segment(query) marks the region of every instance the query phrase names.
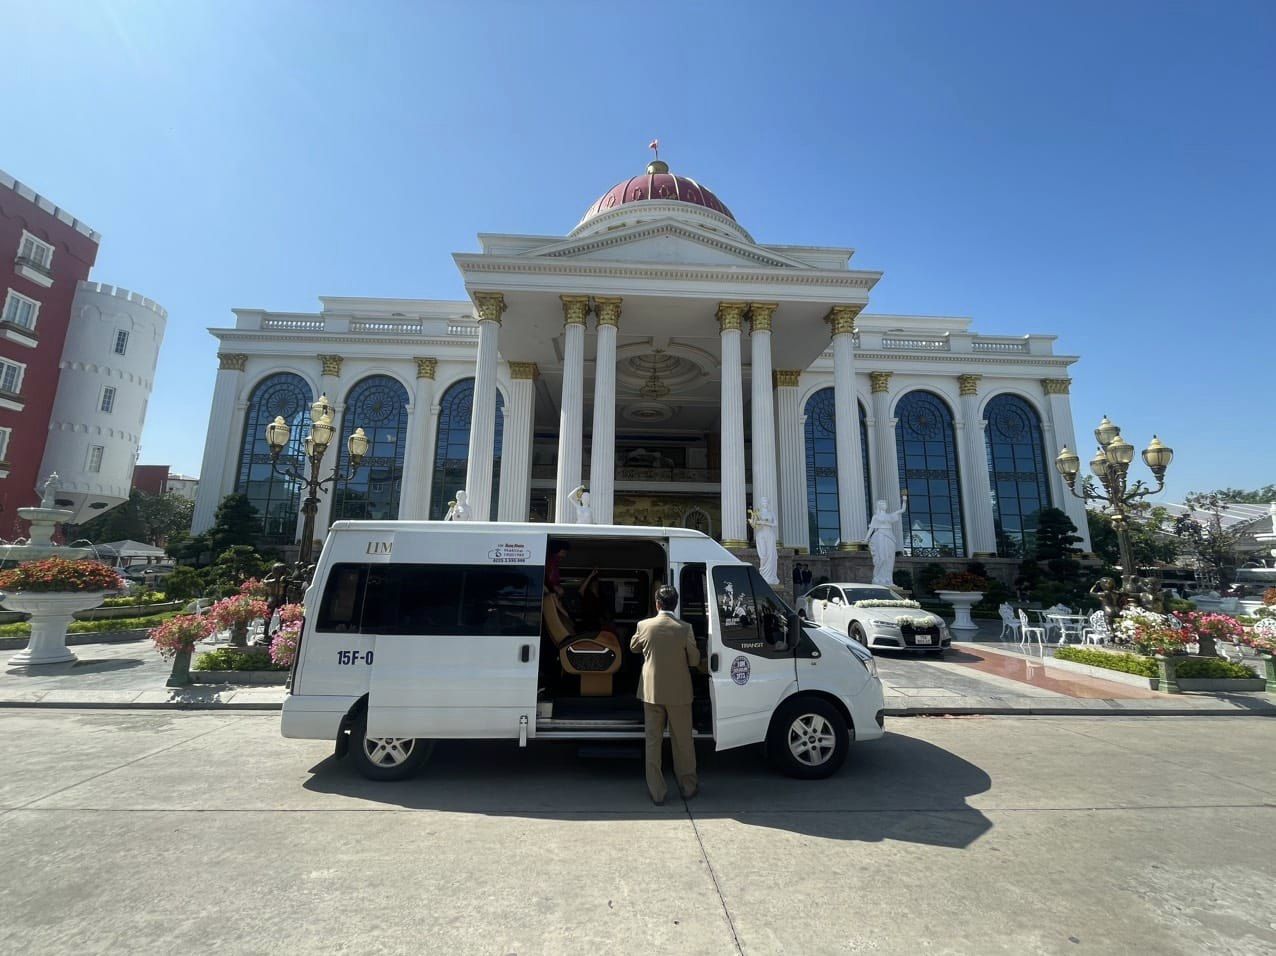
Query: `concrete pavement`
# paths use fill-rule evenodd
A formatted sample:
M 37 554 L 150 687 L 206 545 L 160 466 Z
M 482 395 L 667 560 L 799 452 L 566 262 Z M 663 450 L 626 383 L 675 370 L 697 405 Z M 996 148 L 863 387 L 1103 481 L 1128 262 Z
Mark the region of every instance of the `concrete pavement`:
M 0 783 L 0 951 L 53 953 L 129 951 L 519 953 L 1031 953 L 1122 952 L 1259 954 L 1276 951 L 1269 887 L 1275 885 L 1276 723 L 1264 719 L 918 718 L 889 721 L 886 740 L 856 747 L 846 768 L 828 782 L 798 782 L 772 775 L 753 750 L 701 755 L 703 792 L 695 802 L 655 808 L 645 798 L 640 759 L 584 759 L 565 745 L 442 744 L 420 778 L 401 784 L 371 784 L 331 758 L 328 743 L 282 740 L 275 715 L 8 710 L 0 712 L 8 769 Z

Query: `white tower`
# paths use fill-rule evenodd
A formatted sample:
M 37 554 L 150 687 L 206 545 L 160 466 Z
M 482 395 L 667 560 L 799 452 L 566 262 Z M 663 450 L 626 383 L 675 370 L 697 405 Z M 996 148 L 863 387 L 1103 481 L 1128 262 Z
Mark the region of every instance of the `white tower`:
M 56 471 L 61 478 L 58 505 L 75 511 L 72 521 L 80 524 L 128 499 L 158 354 L 166 326 L 166 310 L 153 301 L 129 290 L 95 282 L 79 282 L 61 360 L 58 385 L 40 475 Z

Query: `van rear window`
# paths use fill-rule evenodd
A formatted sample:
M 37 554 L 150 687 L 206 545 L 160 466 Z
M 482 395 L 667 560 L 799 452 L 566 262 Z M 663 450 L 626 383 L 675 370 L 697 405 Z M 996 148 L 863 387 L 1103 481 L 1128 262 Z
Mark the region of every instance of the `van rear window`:
M 543 567 L 496 567 L 483 565 L 365 564 L 335 564 L 327 580 L 316 625 L 316 631 L 389 635 L 476 635 L 535 636 L 539 635 L 544 573 Z

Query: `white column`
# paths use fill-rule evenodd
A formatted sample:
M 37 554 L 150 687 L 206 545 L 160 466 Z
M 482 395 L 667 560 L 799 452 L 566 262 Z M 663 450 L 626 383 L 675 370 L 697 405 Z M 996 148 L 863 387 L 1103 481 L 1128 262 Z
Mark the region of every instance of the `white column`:
M 495 292 L 477 292 L 472 295 L 478 310 L 479 337 L 472 408 L 465 491 L 475 520 L 490 521 L 496 414 L 498 348 L 501 317 L 506 308 L 503 295 Z
M 961 471 L 961 484 L 965 501 L 967 546 L 968 553 L 977 557 L 992 557 L 997 553 L 994 515 L 984 429 L 986 424 L 979 411 L 978 387 L 981 376 L 972 374 L 958 376 L 963 430 L 963 459 Z
M 510 362 L 510 400 L 505 405 L 498 520 L 512 522 L 527 522 L 530 499 L 531 457 L 534 411 L 534 380 L 538 373 L 537 364 L 528 362 Z
M 399 515 L 402 520 L 423 520 L 428 517 L 428 503 L 431 481 L 430 455 L 433 449 L 433 413 L 435 377 L 437 369 L 437 359 L 432 357 L 415 357 L 416 379 L 405 451 Z
M 863 463 L 860 443 L 858 405 L 855 388 L 854 344 L 855 318 L 863 307 L 855 305 L 841 305 L 832 307 L 827 318 L 831 326 L 834 356 L 835 417 L 839 504 L 839 550 L 859 550 L 863 548 L 867 533 L 867 519 L 863 491 Z
M 741 350 L 741 336 L 746 304 L 738 302 L 724 302 L 719 304 L 717 315 L 720 325 L 721 359 L 721 479 L 722 543 L 727 547 L 742 548 L 747 546 L 747 520 L 746 507 Z
M 593 418 L 591 442 L 590 499 L 594 521 L 598 524 L 612 524 L 614 519 L 616 365 L 616 344 L 622 301 L 620 297 L 596 297 L 597 337 Z
M 773 512 L 779 514 L 774 406 L 771 345 L 772 335 L 772 318 L 778 306 L 773 303 L 751 303 L 749 313 L 751 332 L 751 397 L 752 503 L 757 509 L 764 498 Z
M 232 427 L 235 416 L 231 414 L 238 401 L 247 355 L 240 353 L 221 353 L 219 357 L 219 368 L 216 379 L 201 469 L 201 481 L 197 490 L 191 530 L 193 534 L 203 533 L 213 525 L 217 507 L 224 496 L 230 493 L 233 487 L 227 487 L 223 479 L 226 461 L 237 460 L 240 452 Z
M 564 313 L 564 352 L 556 484 L 555 520 L 560 523 L 572 523 L 574 519 L 574 507 L 567 496 L 581 484 L 583 440 L 583 380 L 584 334 L 589 305 L 588 296 L 562 295 L 561 299 Z
M 777 428 L 779 497 L 780 539 L 784 546 L 804 551 L 809 550 L 809 530 L 806 501 L 805 443 L 798 386 L 800 374 L 799 370 L 775 370 L 774 375 Z
M 1054 498 L 1053 505 L 1066 513 L 1077 527 L 1077 533 L 1082 539 L 1080 546 L 1088 552 L 1092 548 L 1084 502 L 1068 492 L 1054 466 L 1053 459 L 1059 452 L 1061 446 L 1066 445 L 1079 455 L 1083 463 L 1088 461 L 1094 449 L 1089 440 L 1084 448 L 1078 448 L 1070 406 L 1070 378 L 1041 380 L 1046 397 L 1049 422 L 1053 427 L 1055 446 L 1047 445 L 1045 466 L 1052 476 L 1050 487 Z
M 874 420 L 870 429 L 874 452 L 872 491 L 874 498 L 885 500 L 892 511 L 900 507 L 901 501 L 895 428 L 895 419 L 890 416 L 889 383 L 892 372 L 875 371 L 870 373 L 872 412 Z

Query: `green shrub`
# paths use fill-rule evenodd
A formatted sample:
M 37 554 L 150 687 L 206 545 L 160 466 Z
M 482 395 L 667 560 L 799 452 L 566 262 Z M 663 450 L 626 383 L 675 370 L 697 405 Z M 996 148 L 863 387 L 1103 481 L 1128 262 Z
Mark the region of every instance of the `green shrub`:
M 157 603 L 163 603 L 169 599 L 164 591 L 143 591 L 133 595 L 108 598 L 104 600 L 102 607 L 125 607 L 145 605 Z
M 168 594 L 174 599 L 189 599 L 202 596 L 208 585 L 206 573 L 188 566 L 178 566 L 165 580 L 165 588 Z
M 1177 663 L 1176 677 L 1188 679 L 1251 679 L 1256 677 L 1256 673 L 1244 665 L 1217 658 L 1190 658 Z
M 1054 655 L 1056 659 L 1094 666 L 1147 677 L 1158 677 L 1158 668 L 1156 659 L 1125 653 L 1110 653 L 1102 651 L 1076 647 L 1064 646 L 1056 649 Z
M 229 647 L 221 647 L 200 654 L 193 665 L 193 669 L 202 671 L 217 670 L 240 671 L 285 671 L 289 668 L 274 663 L 265 649 L 245 649 Z
M 163 614 L 151 615 L 142 617 L 73 621 L 68 628 L 68 633 L 105 633 L 153 627 L 174 616 L 178 612 L 168 612 Z M 0 626 L 0 637 L 19 636 L 30 636 L 30 622 L 18 622 Z
M 1167 603 L 1168 610 L 1172 612 L 1186 612 L 1195 610 L 1196 606 L 1194 602 L 1188 600 L 1170 597 Z

